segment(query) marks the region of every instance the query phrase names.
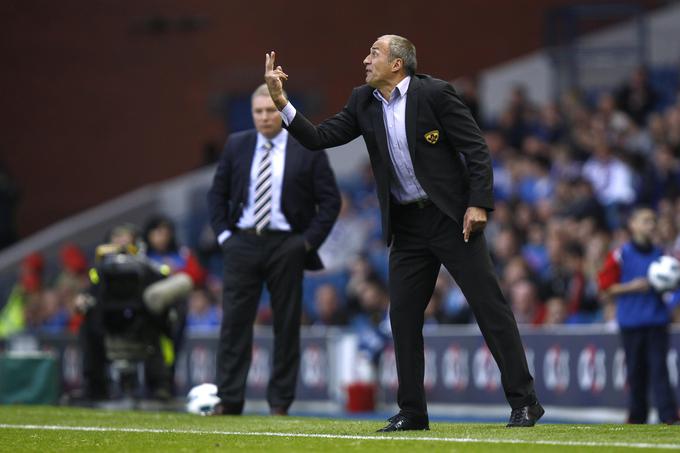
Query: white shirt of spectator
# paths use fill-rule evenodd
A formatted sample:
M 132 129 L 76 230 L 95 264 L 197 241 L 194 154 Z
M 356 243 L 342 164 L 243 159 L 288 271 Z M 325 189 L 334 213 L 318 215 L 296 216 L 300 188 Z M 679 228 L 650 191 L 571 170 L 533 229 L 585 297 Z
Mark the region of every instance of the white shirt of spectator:
M 284 128 L 278 135 L 271 140 L 273 147 L 270 151 L 272 158 L 272 215 L 268 229 L 290 231 L 291 227 L 281 209 L 281 197 L 285 163 L 286 147 L 288 137 L 288 133 Z M 256 146 L 250 173 L 250 181 L 248 193 L 248 201 L 236 226 L 241 229 L 253 228 L 255 224 L 254 211 L 255 189 L 259 165 L 265 153 L 265 149 L 264 145 L 268 141 L 262 134 L 258 133 Z M 229 230 L 224 230 L 218 237 L 218 243 L 223 244 L 233 233 Z
M 589 159 L 585 164 L 583 168 L 583 175 L 592 185 L 598 199 L 603 205 L 607 206 L 618 203 L 627 204 L 634 202 L 635 196 L 633 175 L 630 169 L 620 160 L 612 157 L 606 161 L 593 158 Z

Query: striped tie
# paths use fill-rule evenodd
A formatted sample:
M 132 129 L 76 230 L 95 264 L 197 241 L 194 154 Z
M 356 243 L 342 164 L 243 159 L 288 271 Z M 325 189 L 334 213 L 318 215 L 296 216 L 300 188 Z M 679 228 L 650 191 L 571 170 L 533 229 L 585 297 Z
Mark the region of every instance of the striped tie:
M 263 146 L 265 151 L 259 165 L 256 181 L 255 196 L 255 228 L 258 234 L 269 225 L 271 218 L 272 184 L 272 162 L 271 150 L 274 144 L 268 140 Z

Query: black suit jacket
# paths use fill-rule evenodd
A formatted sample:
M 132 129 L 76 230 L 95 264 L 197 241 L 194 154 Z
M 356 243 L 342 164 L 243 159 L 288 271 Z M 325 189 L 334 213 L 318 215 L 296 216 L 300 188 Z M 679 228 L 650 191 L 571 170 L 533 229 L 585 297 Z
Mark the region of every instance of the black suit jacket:
M 305 265 L 306 269 L 315 270 L 322 269 L 323 265 L 316 251 L 328 235 L 338 215 L 340 207 L 340 197 L 336 182 L 325 152 L 312 152 L 304 147 L 289 134 L 286 149 L 281 199 L 281 209 L 291 227 L 293 232 L 303 234 L 311 249 L 308 253 Z M 208 201 L 212 227 L 217 236 L 225 230 L 234 231 L 248 199 L 251 169 L 257 141 L 257 133 L 254 129 L 231 134 L 223 150 L 208 196 Z
M 406 100 L 406 131 L 409 150 L 417 180 L 432 201 L 444 212 L 462 226 L 464 213 L 468 206 L 474 206 L 493 210 L 493 182 L 491 162 L 489 152 L 480 130 L 471 115 L 469 110 L 449 83 L 426 75 L 416 75 L 411 77 Z M 384 240 L 390 245 L 392 237 L 390 218 L 390 185 L 395 179 L 388 148 L 381 102 L 374 97 L 372 87 L 364 85 L 354 89 L 346 105 L 342 111 L 317 126 L 312 125 L 299 111 L 287 129 L 308 149 L 318 149 L 338 146 L 362 135 L 366 143 L 377 187 L 377 192 L 381 209 Z

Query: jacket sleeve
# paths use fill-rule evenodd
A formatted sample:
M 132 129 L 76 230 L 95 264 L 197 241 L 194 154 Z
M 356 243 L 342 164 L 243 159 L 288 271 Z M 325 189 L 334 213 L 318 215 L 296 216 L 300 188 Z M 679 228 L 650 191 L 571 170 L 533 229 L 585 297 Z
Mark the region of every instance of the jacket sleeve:
M 207 197 L 211 225 L 216 236 L 228 229 L 228 219 L 229 209 L 228 202 L 230 194 L 231 163 L 232 141 L 230 137 L 226 143 L 220 158 L 212 184 L 208 192 Z
M 493 175 L 490 154 L 481 132 L 473 118 L 468 107 L 462 101 L 452 86 L 448 83 L 442 83 L 441 88 L 434 93 L 436 110 L 447 138 L 451 143 L 456 151 L 460 152 L 463 156 L 467 166 L 470 184 L 469 206 L 480 207 L 489 210 L 493 210 Z
M 620 282 L 621 278 L 621 254 L 619 248 L 609 253 L 601 269 L 598 274 L 598 286 L 601 291 L 605 291 L 613 285 Z
M 349 142 L 360 135 L 356 115 L 357 90 L 355 87 L 347 104 L 342 111 L 332 117 L 327 119 L 317 126 L 313 124 L 298 110 L 290 125 L 286 127 L 292 135 L 305 147 L 311 150 L 317 150 L 339 146 Z
M 314 249 L 318 249 L 331 231 L 332 227 L 338 216 L 340 209 L 341 200 L 339 191 L 334 174 L 331 168 L 325 151 L 318 153 L 314 153 L 313 168 L 313 184 L 314 200 L 317 208 L 316 213 L 305 232 L 303 233 L 308 244 Z

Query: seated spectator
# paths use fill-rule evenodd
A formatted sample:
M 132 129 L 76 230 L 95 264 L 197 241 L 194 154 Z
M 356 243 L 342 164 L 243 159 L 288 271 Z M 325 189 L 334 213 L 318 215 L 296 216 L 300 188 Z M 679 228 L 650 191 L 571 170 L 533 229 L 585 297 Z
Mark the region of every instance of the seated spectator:
M 39 301 L 40 305 L 35 330 L 41 333 L 57 334 L 64 333 L 67 329 L 69 322 L 70 314 L 60 299 L 59 294 L 56 290 L 50 289 L 43 292 Z
M 380 279 L 375 269 L 374 269 L 366 255 L 360 255 L 353 260 L 349 267 L 349 280 L 345 289 L 345 299 L 347 303 L 347 309 L 349 317 L 361 312 L 360 292 L 364 285 L 369 282 L 376 282 L 380 283 Z
M 39 314 L 40 301 L 43 283 L 44 259 L 40 253 L 32 253 L 24 258 L 21 264 L 19 279 L 13 288 L 7 301 L 0 311 L 0 339 L 4 339 L 23 332 L 27 327 L 37 325 L 39 321 Z
M 542 303 L 538 296 L 538 291 L 535 284 L 528 280 L 522 280 L 515 283 L 510 290 L 510 305 L 518 324 L 540 325 L 543 321 L 544 315 L 544 308 Z
M 203 289 L 195 289 L 190 295 L 188 301 L 188 308 L 186 322 L 186 328 L 188 333 L 211 333 L 219 331 L 221 320 L 221 312 L 216 304 L 211 299 L 209 292 Z
M 441 300 L 435 301 L 435 305 L 431 308 L 438 323 L 443 324 L 466 324 L 472 322 L 472 312 L 462 291 L 447 271 L 443 267 L 439 273 L 435 285 L 435 290 L 438 294 Z
M 546 301 L 545 308 L 545 318 L 543 324 L 546 325 L 562 325 L 567 321 L 568 315 L 568 306 L 566 301 L 560 297 L 552 297 Z
M 340 326 L 345 325 L 347 321 L 337 289 L 331 284 L 322 284 L 315 290 L 314 305 L 316 311 L 313 325 L 322 326 Z
M 359 339 L 359 351 L 369 357 L 374 364 L 378 362 L 380 355 L 391 337 L 388 314 L 389 298 L 386 290 L 380 283 L 373 281 L 368 281 L 360 286 L 359 293 L 359 300 L 361 312 L 353 317 L 351 324 Z
M 357 215 L 350 198 L 344 191 L 341 195 L 341 208 L 337 219 L 324 243 L 320 247 L 318 252 L 321 259 L 324 264 L 325 272 L 337 272 L 346 269 L 350 264 L 365 248 L 369 235 L 369 224 Z
M 83 318 L 83 314 L 76 308 L 76 300 L 77 296 L 85 291 L 89 285 L 87 258 L 80 248 L 74 244 L 65 244 L 60 251 L 60 258 L 61 270 L 55 281 L 54 287 L 63 306 L 69 315 L 67 330 L 73 334 L 78 334 Z
M 583 175 L 592 185 L 599 201 L 606 208 L 607 218 L 607 223 L 610 228 L 618 228 L 622 226 L 620 209 L 631 205 L 635 200 L 635 192 L 633 174 L 630 168 L 614 155 L 612 149 L 604 140 L 599 139 L 593 149 L 593 155 L 585 164 L 583 168 Z

